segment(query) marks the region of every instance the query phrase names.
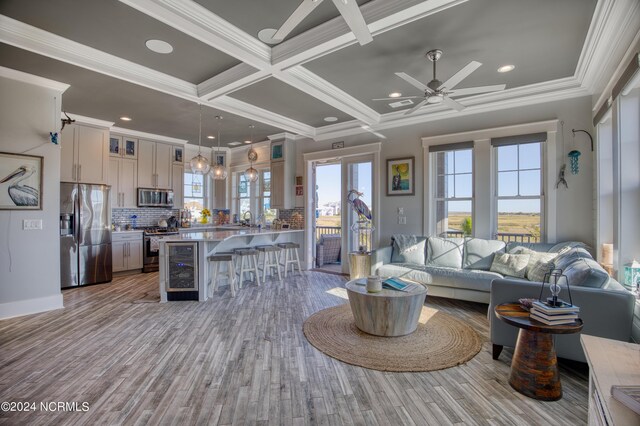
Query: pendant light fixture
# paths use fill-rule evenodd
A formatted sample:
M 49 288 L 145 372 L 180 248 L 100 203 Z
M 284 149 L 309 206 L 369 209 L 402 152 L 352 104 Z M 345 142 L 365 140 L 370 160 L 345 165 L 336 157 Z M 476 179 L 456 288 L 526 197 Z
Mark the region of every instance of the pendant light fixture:
M 200 117 L 199 124 L 198 155 L 194 157 L 190 160 L 190 168 L 194 174 L 204 175 L 208 173 L 210 169 L 210 164 L 206 157 L 202 156 L 201 151 L 201 145 L 202 123 L 202 107 L 199 103 L 199 107 Z
M 253 161 L 257 160 L 257 152 L 253 148 L 253 133 L 254 125 L 250 125 L 249 127 L 251 130 L 251 143 L 250 148 L 248 152 L 248 158 L 250 162 L 250 166 L 245 172 L 245 178 L 250 182 L 257 182 L 259 174 L 257 170 L 253 166 Z
M 211 168 L 211 175 L 214 180 L 225 180 L 228 174 L 227 170 L 224 164 L 219 162 L 218 159 L 219 158 L 218 154 L 220 150 L 221 136 L 220 128 L 222 123 L 222 116 L 217 116 L 215 117 L 218 122 L 218 131 L 217 135 L 218 141 L 218 147 L 215 153 L 214 160 L 214 164 Z

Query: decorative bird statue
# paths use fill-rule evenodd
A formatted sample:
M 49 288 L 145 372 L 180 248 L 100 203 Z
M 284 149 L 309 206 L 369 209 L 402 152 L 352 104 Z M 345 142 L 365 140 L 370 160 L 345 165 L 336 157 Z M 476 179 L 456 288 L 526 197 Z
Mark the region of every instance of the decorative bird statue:
M 14 180 L 8 187 L 8 193 L 15 205 L 20 207 L 33 206 L 37 206 L 39 201 L 39 192 L 35 188 L 21 184 L 22 182 L 32 176 L 36 171 L 35 167 L 26 165 L 23 165 L 0 181 L 0 183 L 4 183 Z
M 353 210 L 358 214 L 360 220 L 372 220 L 372 215 L 369 207 L 359 198 L 364 194 L 353 189 L 348 192 L 347 198 L 347 202 L 352 205 Z

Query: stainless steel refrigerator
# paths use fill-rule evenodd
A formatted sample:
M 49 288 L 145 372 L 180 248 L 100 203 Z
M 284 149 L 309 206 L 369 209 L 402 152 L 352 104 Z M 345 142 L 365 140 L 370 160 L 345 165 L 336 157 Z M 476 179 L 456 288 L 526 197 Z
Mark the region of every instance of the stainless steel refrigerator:
M 110 186 L 85 184 L 61 183 L 60 200 L 60 233 L 61 265 L 61 287 L 65 288 L 112 281 L 111 213 L 110 202 Z

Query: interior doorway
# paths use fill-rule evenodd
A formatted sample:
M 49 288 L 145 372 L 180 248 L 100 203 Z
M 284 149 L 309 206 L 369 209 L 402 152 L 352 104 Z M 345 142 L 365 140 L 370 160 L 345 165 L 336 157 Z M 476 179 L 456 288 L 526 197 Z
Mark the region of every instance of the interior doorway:
M 315 209 L 314 220 L 315 230 L 314 234 L 315 242 L 315 268 L 325 272 L 342 273 L 342 200 L 342 167 L 340 159 L 329 162 L 319 162 L 315 164 Z

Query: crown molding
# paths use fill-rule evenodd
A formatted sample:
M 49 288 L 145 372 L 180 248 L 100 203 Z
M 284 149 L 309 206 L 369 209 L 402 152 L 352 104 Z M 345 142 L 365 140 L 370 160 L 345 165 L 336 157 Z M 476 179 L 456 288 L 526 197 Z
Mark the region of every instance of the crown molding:
M 228 112 L 245 117 L 256 119 L 261 122 L 288 131 L 310 137 L 315 136 L 315 128 L 313 127 L 261 108 L 228 96 L 221 96 L 207 103 L 216 108 L 222 109 Z
M 380 114 L 375 111 L 353 97 L 322 78 L 301 66 L 290 68 L 285 72 L 276 71 L 272 76 L 324 102 L 329 105 L 346 113 L 351 116 L 368 124 L 374 124 L 380 121 Z
M 599 93 L 603 90 L 637 32 L 640 27 L 640 3 L 636 0 L 600 0 L 597 4 L 578 62 L 574 76 L 592 93 Z
M 270 77 L 270 72 L 259 70 L 245 63 L 241 63 L 198 84 L 197 86 L 198 96 L 203 99 L 210 100 L 222 96 L 251 85 Z
M 186 145 L 189 141 L 187 140 L 160 135 L 124 128 L 114 126 L 110 128 L 111 133 L 112 133 L 124 136 L 134 137 L 139 138 L 161 142 L 164 142 L 176 144 Z
M 309 30 L 272 48 L 272 62 L 274 66 L 281 70 L 313 60 L 356 43 L 357 41 L 342 17 L 340 16 Z M 469 0 L 405 0 L 401 1 L 375 0 L 364 4 L 359 8 L 372 35 L 374 36 L 457 5 L 464 3 Z
M 197 96 L 196 85 L 121 58 L 84 45 L 2 15 L 0 15 L 0 41 L 16 47 L 116 78 L 176 96 L 183 97 L 188 96 L 193 97 Z
M 166 24 L 253 67 L 260 69 L 271 66 L 271 48 L 242 30 L 216 15 L 194 1 L 188 0 L 120 0 L 121 2 Z
M 70 86 L 67 84 L 59 82 L 42 77 L 20 71 L 5 67 L 0 66 L 0 77 L 6 78 L 38 86 L 55 91 L 61 94 L 65 92 Z
M 364 126 L 355 120 L 343 123 L 321 127 L 316 130 L 315 140 L 325 140 L 355 135 L 366 132 L 372 133 L 395 128 L 420 124 L 440 120 L 488 112 L 580 97 L 589 95 L 588 91 L 573 76 L 548 82 L 530 85 L 503 91 L 469 97 L 461 99 L 466 107 L 464 111 L 458 112 L 443 106 L 429 106 L 421 109 L 409 116 L 405 116 L 403 111 L 394 112 L 382 115 L 380 123 L 369 126 Z
M 83 124 L 90 125 L 98 127 L 111 128 L 114 124 L 114 122 L 99 119 L 91 117 L 84 116 L 70 112 L 66 112 L 71 118 L 75 120 L 75 123 L 79 124 Z M 61 119 L 65 119 L 67 118 L 62 111 L 61 115 Z

